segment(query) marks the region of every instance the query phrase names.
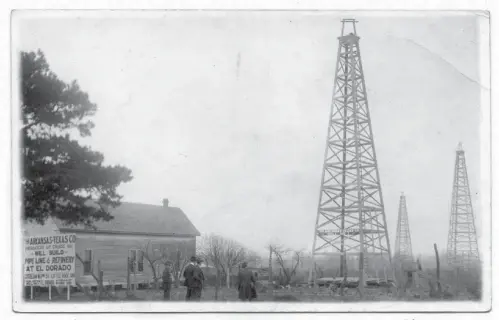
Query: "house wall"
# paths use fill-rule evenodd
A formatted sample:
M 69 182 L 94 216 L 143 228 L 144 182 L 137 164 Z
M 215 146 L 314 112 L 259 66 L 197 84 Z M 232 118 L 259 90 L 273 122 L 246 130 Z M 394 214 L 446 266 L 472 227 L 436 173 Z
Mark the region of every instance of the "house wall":
M 126 286 L 127 282 L 127 260 L 130 249 L 144 249 L 147 244 L 150 243 L 149 251 L 152 258 L 152 249 L 160 249 L 156 252 L 156 256 L 160 256 L 163 249 L 172 261 L 175 261 L 177 249 L 181 251 L 183 258 L 188 258 L 195 254 L 196 242 L 196 237 L 179 237 L 113 234 L 106 234 L 78 232 L 67 232 L 77 234 L 76 247 L 76 252 L 83 260 L 85 249 L 92 249 L 93 259 L 93 266 L 94 274 L 98 277 L 98 261 L 100 260 L 105 285 L 114 284 Z M 60 231 L 52 220 L 48 219 L 44 225 L 25 222 L 23 225 L 23 236 L 29 236 L 44 235 L 66 233 Z M 83 264 L 77 258 L 75 264 L 76 281 L 83 286 L 96 286 L 96 282 L 92 275 L 85 275 L 83 272 Z M 144 258 L 144 271 L 135 275 L 131 275 L 130 280 L 137 283 L 150 282 L 153 278 L 152 271 L 148 262 Z M 161 267 L 158 271 L 161 274 L 163 270 Z
M 196 241 L 195 237 L 162 237 L 156 236 L 134 235 L 100 234 L 92 233 L 77 233 L 76 252 L 83 260 L 86 248 L 92 250 L 92 263 L 94 274 L 98 276 L 98 263 L 100 260 L 100 268 L 103 272 L 104 285 L 121 285 L 125 286 L 127 283 L 127 261 L 130 249 L 144 249 L 149 242 L 149 254 L 153 257 L 152 249 L 158 249 L 154 257 L 161 257 L 161 248 L 165 251 L 173 262 L 178 248 L 182 253 L 183 257 L 188 258 L 195 254 Z M 144 270 L 135 274 L 130 276 L 130 281 L 134 283 L 149 283 L 153 281 L 153 273 L 147 260 L 144 257 Z M 82 262 L 78 259 L 76 261 L 76 279 L 79 284 L 83 286 L 95 286 L 96 282 L 92 275 L 85 275 Z M 162 269 L 157 271 L 161 273 Z

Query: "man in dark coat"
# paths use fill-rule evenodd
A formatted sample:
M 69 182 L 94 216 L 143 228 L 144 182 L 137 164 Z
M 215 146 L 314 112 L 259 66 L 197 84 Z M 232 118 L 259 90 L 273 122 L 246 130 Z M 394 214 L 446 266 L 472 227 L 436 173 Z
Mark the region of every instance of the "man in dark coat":
M 171 270 L 171 263 L 167 262 L 165 265 L 165 268 L 162 276 L 164 295 L 164 300 L 171 300 L 171 289 L 173 281 L 173 278 Z
M 201 282 L 201 286 L 202 290 L 204 287 L 204 283 L 205 279 L 204 272 L 202 270 L 201 266 L 203 261 L 201 260 L 203 259 L 198 258 L 197 261 L 197 265 L 199 268 Z
M 243 263 L 240 270 L 238 276 L 238 285 L 239 299 L 242 301 L 251 301 L 253 298 L 252 288 L 253 289 L 256 281 L 253 272 L 247 269 L 246 268 L 248 263 L 244 262 Z
M 204 280 L 203 272 L 197 263 L 196 257 L 191 257 L 190 262 L 186 267 L 184 271 L 185 285 L 187 288 L 186 301 L 199 301 L 201 297 L 202 288 Z
M 257 299 L 256 286 L 257 285 L 253 285 L 252 288 L 252 300 Z M 259 280 L 258 279 L 258 274 L 256 271 L 254 274 L 255 281 Z

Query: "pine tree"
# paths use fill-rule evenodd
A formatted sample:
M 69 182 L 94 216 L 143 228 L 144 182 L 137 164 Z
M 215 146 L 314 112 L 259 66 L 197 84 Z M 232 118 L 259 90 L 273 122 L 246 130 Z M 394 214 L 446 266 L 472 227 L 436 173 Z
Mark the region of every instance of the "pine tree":
M 82 91 L 76 81 L 68 84 L 59 79 L 55 73 L 51 71 L 43 53 L 39 50 L 38 52 L 21 52 L 21 99 L 22 119 L 21 140 L 22 181 L 24 212 L 24 219 L 42 224 L 50 217 L 57 218 L 68 224 L 82 223 L 92 227 L 94 222 L 101 219 L 107 221 L 112 219 L 108 209 L 119 205 L 121 197 L 116 190 L 119 185 L 132 179 L 131 170 L 122 166 L 103 166 L 104 155 L 94 151 L 73 138 L 74 134 L 78 134 L 82 137 L 90 136 L 94 123 L 88 118 L 96 114 L 97 106 L 89 100 L 88 94 Z

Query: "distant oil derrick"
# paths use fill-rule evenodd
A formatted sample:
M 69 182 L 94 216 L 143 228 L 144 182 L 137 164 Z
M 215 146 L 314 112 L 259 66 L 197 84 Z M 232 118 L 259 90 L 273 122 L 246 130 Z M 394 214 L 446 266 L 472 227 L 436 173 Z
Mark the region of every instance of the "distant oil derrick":
M 394 260 L 399 263 L 409 262 L 413 262 L 412 246 L 411 239 L 407 209 L 406 198 L 403 192 L 400 198 L 398 218 L 396 239 Z
M 465 154 L 460 142 L 456 154 L 452 199 L 447 249 L 447 257 L 448 263 L 457 268 L 461 268 L 467 270 L 478 265 L 480 260 L 479 255 L 476 232 L 468 178 L 465 159 Z

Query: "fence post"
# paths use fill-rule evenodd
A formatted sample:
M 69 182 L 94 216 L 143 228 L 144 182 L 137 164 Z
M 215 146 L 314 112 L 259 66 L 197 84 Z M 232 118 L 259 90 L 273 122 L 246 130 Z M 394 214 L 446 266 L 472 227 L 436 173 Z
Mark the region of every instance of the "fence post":
M 364 260 L 364 252 L 361 251 L 359 255 L 359 275 L 357 291 L 358 291 L 360 298 L 363 298 L 364 294 L 364 272 L 365 274 L 364 265 L 365 261 Z
M 436 258 L 437 270 L 436 269 L 437 275 L 437 285 L 438 295 L 440 296 L 442 292 L 441 291 L 440 274 L 440 263 L 438 251 L 436 243 L 434 245 L 434 249 Z
M 269 245 L 269 265 L 268 269 L 269 283 L 269 289 L 272 297 L 274 294 L 274 278 L 272 265 L 273 263 L 273 255 L 272 246 Z
M 101 300 L 102 294 L 102 277 L 101 264 L 101 260 L 98 260 L 97 269 L 98 267 L 98 277 L 97 281 L 98 293 L 98 300 Z
M 455 285 L 455 293 L 456 297 L 458 295 L 461 288 L 460 287 L 460 269 L 458 266 L 455 271 L 455 281 L 454 279 Z
M 219 300 L 218 299 L 219 284 L 220 272 L 217 268 L 216 274 L 215 291 L 215 300 Z M 188 291 L 188 288 L 187 289 Z
M 101 290 L 101 294 L 102 294 L 106 291 L 107 293 L 107 289 L 104 287 L 103 276 L 103 272 L 101 269 L 99 273 L 100 284 Z
M 131 258 L 127 257 L 127 291 L 130 291 L 130 259 Z

